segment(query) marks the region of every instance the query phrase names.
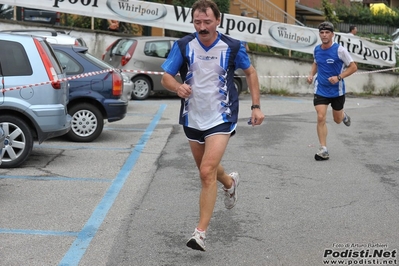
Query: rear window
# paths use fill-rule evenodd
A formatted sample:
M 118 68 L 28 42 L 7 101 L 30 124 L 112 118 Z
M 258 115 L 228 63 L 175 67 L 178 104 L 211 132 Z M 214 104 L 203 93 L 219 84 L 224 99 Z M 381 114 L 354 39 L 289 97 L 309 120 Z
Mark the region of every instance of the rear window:
M 76 60 L 66 53 L 62 51 L 56 50 L 55 53 L 58 59 L 65 71 L 67 75 L 74 75 L 79 74 L 83 72 L 83 68 Z
M 113 69 L 114 67 L 97 58 L 92 55 L 88 53 L 83 53 L 85 54 L 81 54 L 88 60 L 94 64 L 96 65 L 103 70 L 109 69 Z
M 113 48 L 112 47 L 111 54 L 116 55 L 125 56 L 131 46 L 136 42 L 136 40 L 130 39 L 121 39 L 120 41 L 116 43 L 114 47 Z
M 33 71 L 29 59 L 23 46 L 19 43 L 11 41 L 0 40 L 0 62 L 3 76 L 29 76 L 33 74 Z
M 156 41 L 146 42 L 145 45 L 144 50 L 144 54 L 148 56 L 158 57 L 165 58 L 167 57 L 170 51 L 171 47 L 171 42 L 168 40 L 164 41 Z

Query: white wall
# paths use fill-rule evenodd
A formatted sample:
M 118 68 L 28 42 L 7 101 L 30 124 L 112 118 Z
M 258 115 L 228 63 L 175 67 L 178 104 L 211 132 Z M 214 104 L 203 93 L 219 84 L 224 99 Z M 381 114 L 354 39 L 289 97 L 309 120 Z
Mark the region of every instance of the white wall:
M 296 93 L 300 94 L 313 93 L 313 86 L 308 84 L 305 77 L 310 71 L 312 61 L 306 60 L 285 58 L 274 56 L 266 56 L 254 53 L 251 53 L 251 60 L 258 73 L 260 82 L 262 89 L 270 90 L 271 89 L 278 90 L 283 89 L 291 93 Z M 359 69 L 357 73 L 345 79 L 347 88 L 347 92 L 360 93 L 372 91 L 376 95 L 383 91 L 388 91 L 399 84 L 399 75 L 391 71 L 387 72 L 371 72 Z M 108 46 L 114 42 L 118 38 L 118 34 L 109 33 L 100 31 L 83 30 L 72 30 L 70 34 L 74 36 L 81 37 L 85 40 L 89 48 L 89 52 L 99 58 L 100 58 Z M 38 26 L 26 26 L 26 23 L 12 22 L 14 23 L 4 22 L 0 21 L 0 30 L 23 29 L 34 29 Z

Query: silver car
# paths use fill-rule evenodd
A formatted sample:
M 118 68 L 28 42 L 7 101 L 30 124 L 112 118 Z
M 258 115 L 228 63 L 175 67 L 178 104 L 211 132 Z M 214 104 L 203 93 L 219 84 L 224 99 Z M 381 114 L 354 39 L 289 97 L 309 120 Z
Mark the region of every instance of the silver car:
M 2 79 L 3 91 L 0 95 L 0 123 L 5 135 L 2 163 L 1 167 L 7 168 L 19 166 L 27 159 L 32 150 L 34 139 L 40 143 L 48 139 L 66 134 L 70 130 L 71 117 L 67 112 L 67 107 L 69 90 L 65 74 L 51 47 L 43 38 L 24 35 L 17 35 L 0 33 L 0 75 Z
M 122 72 L 121 73 L 123 80 L 124 83 L 123 88 L 123 95 L 122 97 L 127 100 L 131 100 L 132 92 L 133 94 L 134 84 L 126 73 Z
M 178 38 L 168 37 L 151 37 L 136 37 L 122 38 L 118 39 L 108 47 L 103 55 L 102 60 L 114 67 L 125 71 L 134 84 L 132 99 L 141 100 L 147 99 L 153 93 L 171 93 L 164 88 L 161 84 L 162 75 L 158 74 L 163 71 L 161 66 L 167 57 L 170 50 L 173 44 Z M 245 76 L 242 70 L 236 70 L 235 86 L 239 93 L 248 88 Z M 180 77 L 177 76 L 176 79 L 181 81 Z

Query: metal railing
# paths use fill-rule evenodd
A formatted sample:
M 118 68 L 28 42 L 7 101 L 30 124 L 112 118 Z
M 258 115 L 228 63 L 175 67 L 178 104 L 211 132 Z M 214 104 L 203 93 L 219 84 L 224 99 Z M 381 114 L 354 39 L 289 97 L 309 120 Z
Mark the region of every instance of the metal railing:
M 394 33 L 398 27 L 394 27 L 386 25 L 374 25 L 370 24 L 364 25 L 361 24 L 345 23 L 342 22 L 337 24 L 337 29 L 341 32 L 349 32 L 349 29 L 350 25 L 354 25 L 357 27 L 358 33 L 362 33 L 381 34 L 385 34 L 390 35 Z
M 236 2 L 245 7 L 248 12 L 255 14 L 257 18 L 264 20 L 269 20 L 283 23 L 300 25 L 301 27 L 305 25 L 299 21 L 274 4 L 268 0 L 259 0 L 255 1 L 253 0 L 237 0 Z

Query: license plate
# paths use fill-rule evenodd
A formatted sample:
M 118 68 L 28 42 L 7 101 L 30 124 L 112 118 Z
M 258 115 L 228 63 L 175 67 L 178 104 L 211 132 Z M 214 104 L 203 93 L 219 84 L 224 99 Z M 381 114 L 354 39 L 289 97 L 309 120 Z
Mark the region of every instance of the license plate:
M 31 18 L 26 18 L 26 20 L 37 21 L 50 22 L 51 20 L 51 18 L 41 17 L 29 17 Z

